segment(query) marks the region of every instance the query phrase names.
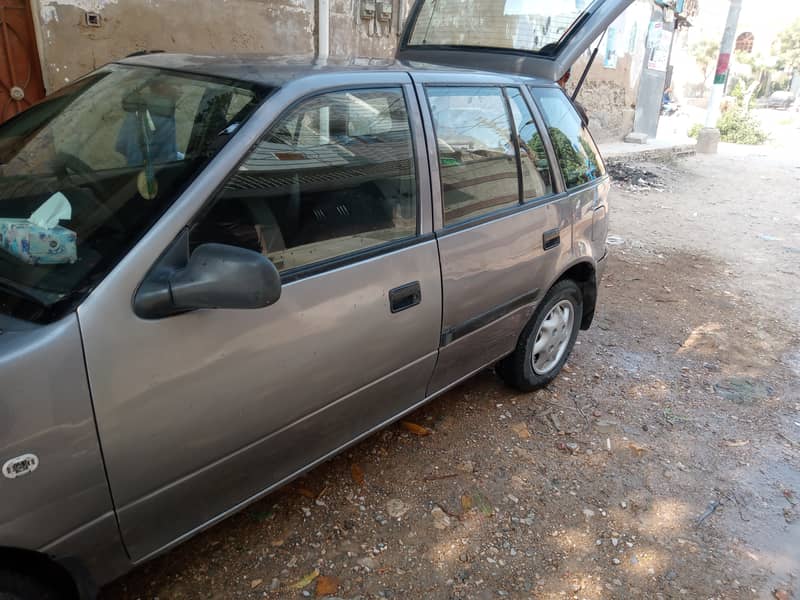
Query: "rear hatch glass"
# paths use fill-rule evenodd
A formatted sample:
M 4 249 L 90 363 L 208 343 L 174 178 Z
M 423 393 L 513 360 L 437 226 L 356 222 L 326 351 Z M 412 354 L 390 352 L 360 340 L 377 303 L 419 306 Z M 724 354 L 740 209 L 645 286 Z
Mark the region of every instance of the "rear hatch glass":
M 556 81 L 608 26 L 631 4 L 630 0 L 416 0 L 397 54 L 399 59 L 470 68 L 532 75 Z

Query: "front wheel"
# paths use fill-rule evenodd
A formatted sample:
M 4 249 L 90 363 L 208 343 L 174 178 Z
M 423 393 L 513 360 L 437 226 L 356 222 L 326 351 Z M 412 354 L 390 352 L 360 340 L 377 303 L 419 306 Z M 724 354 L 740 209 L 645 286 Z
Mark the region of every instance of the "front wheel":
M 506 383 L 523 391 L 531 391 L 543 387 L 555 378 L 566 362 L 574 346 L 579 330 L 583 311 L 582 294 L 577 284 L 571 280 L 563 280 L 554 285 L 542 300 L 520 337 L 516 348 L 512 354 L 500 361 L 496 370 Z

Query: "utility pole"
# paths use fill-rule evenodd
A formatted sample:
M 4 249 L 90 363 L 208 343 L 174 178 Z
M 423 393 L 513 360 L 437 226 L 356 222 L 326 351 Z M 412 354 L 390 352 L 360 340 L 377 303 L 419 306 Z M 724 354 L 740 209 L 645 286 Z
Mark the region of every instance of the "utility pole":
M 720 135 L 716 125 L 719 116 L 721 102 L 725 89 L 729 71 L 731 54 L 733 50 L 738 23 L 742 0 L 730 0 L 730 4 L 725 27 L 720 46 L 717 64 L 706 116 L 705 127 L 701 131 L 698 138 L 697 151 L 705 153 L 716 153 Z

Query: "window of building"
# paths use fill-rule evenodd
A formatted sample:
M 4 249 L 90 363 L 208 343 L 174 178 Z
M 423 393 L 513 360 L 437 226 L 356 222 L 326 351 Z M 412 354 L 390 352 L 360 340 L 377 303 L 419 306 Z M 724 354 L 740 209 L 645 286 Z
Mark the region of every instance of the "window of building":
M 492 87 L 429 87 L 427 92 L 437 139 L 444 211 L 444 223 L 448 225 L 519 203 L 519 185 L 515 151 L 506 104 L 501 89 Z
M 310 98 L 279 121 L 238 168 L 214 201 L 210 210 L 194 228 L 191 236 L 192 246 L 208 242 L 232 244 L 264 253 L 282 272 L 414 236 L 417 232 L 417 190 L 411 134 L 403 90 L 398 88 L 330 92 Z
M 532 93 L 539 104 L 560 166 L 566 187 L 570 189 L 598 178 L 605 174 L 605 169 L 596 145 L 573 105 L 560 88 L 531 88 Z
M 515 88 L 506 88 L 519 142 L 520 154 L 520 163 L 523 187 L 523 200 L 527 201 L 551 194 L 553 190 L 550 166 L 544 144 L 532 114 L 519 89 Z

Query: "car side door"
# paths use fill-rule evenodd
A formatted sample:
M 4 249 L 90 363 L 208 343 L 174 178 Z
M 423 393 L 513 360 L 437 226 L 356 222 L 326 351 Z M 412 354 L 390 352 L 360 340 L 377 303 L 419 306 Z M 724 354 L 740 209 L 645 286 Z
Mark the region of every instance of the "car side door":
M 569 196 L 569 203 L 574 214 L 574 251 L 576 258 L 589 258 L 595 263 L 604 257 L 606 250 L 606 240 L 608 229 L 608 197 L 610 189 L 610 179 L 606 173 L 605 165 L 588 128 L 563 90 L 556 86 L 538 86 L 529 88 L 542 113 L 562 175 L 564 186 Z
M 428 392 L 433 395 L 511 352 L 523 327 L 558 272 L 569 259 L 572 237 L 572 214 L 552 175 L 549 142 L 539 134 L 541 123 L 524 89 L 503 77 L 450 75 L 446 78 L 414 74 L 428 126 L 434 197 L 434 220 L 442 270 L 443 309 L 440 357 Z
M 251 122 L 145 238 L 78 310 L 99 434 L 124 543 L 134 562 L 144 560 L 253 500 L 422 401 L 437 357 L 441 307 L 441 292 L 436 243 L 431 232 L 430 189 L 417 103 L 407 74 L 397 72 L 351 75 L 345 88 L 332 74 L 288 85 L 260 109 L 261 131 Z M 268 308 L 248 310 L 197 310 L 162 318 L 141 318 L 131 304 L 140 283 L 175 244 L 187 244 L 191 250 L 211 242 L 243 247 L 267 256 L 281 272 L 282 297 Z

